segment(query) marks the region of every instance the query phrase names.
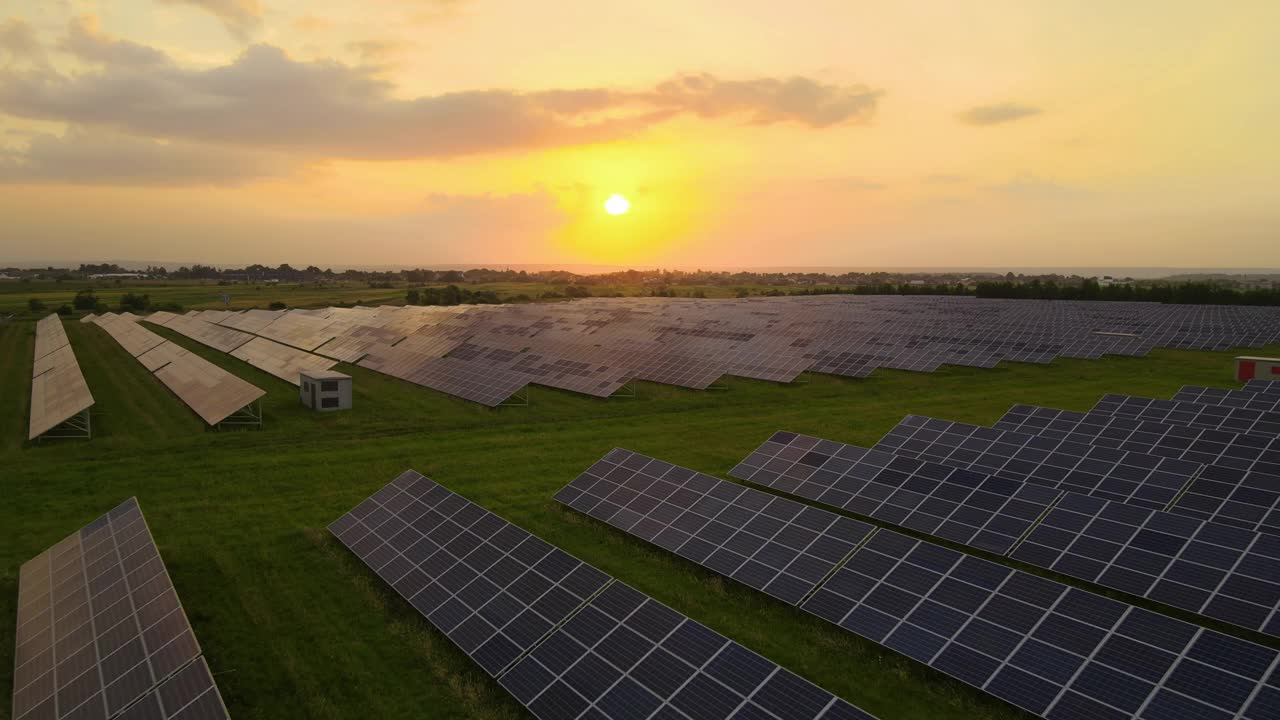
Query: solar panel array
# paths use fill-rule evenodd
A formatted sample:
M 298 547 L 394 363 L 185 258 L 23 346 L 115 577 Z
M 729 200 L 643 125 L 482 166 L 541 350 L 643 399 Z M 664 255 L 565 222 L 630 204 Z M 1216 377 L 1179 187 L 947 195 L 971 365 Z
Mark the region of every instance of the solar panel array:
M 1280 435 L 1280 412 L 1228 407 L 1198 403 L 1110 394 L 1103 397 L 1093 408 L 1095 412 L 1141 419 L 1167 422 L 1175 424 L 1271 437 Z
M 1069 441 L 918 416 L 908 416 L 872 448 L 904 457 L 930 460 L 950 466 L 975 470 L 996 476 L 1093 495 L 1158 509 L 1166 507 L 1201 468 L 1198 463 L 1078 443 Z
M 13 700 L 13 720 L 80 718 L 178 718 L 194 720 L 229 717 L 136 499 L 132 498 L 24 564 L 20 569 Z
M 1280 439 L 1267 437 L 1089 412 L 1085 413 L 1024 405 L 1015 405 L 992 426 L 997 429 L 1010 430 L 1086 444 L 1137 452 L 1210 465 L 1218 465 L 1244 471 L 1254 470 L 1280 476 Z
M 55 430 L 68 421 L 84 413 L 95 403 L 85 380 L 62 324 L 61 317 L 55 313 L 49 315 L 37 322 L 33 365 L 28 439 L 33 440 Z M 82 433 L 88 435 L 87 424 Z
M 842 628 L 899 652 L 1031 712 L 1050 719 L 1101 718 L 1269 717 L 1280 697 L 1280 652 L 888 530 L 867 529 L 844 561 L 822 579 L 798 606 Z M 557 495 L 561 501 L 590 513 L 607 504 L 608 523 L 636 499 L 628 490 L 653 486 L 667 478 L 697 477 L 704 497 L 729 497 L 745 492 L 765 498 L 769 496 L 627 451 L 616 450 Z M 843 519 L 832 513 L 806 508 L 828 521 Z M 644 538 L 649 532 L 636 524 L 627 532 Z M 693 561 L 728 575 L 706 559 Z M 755 513 L 761 518 L 771 505 L 765 501 Z M 1130 507 L 1098 500 L 1108 507 Z
M 804 605 L 805 609 L 856 634 L 882 644 L 1026 710 L 1049 719 L 1088 718 L 1104 719 L 1241 718 L 1257 720 L 1273 717 L 1280 691 L 1277 651 L 900 534 L 881 529 Z
M 93 321 L 115 339 L 160 381 L 209 425 L 216 426 L 233 417 L 265 395 L 264 391 L 202 358 L 164 339 L 137 323 L 108 312 Z
M 799 604 L 874 528 L 862 523 L 620 449 L 615 449 L 558 493 L 555 498 L 562 503 L 788 603 Z
M 1172 512 L 1271 534 L 1280 534 L 1280 474 L 1277 470 L 1276 438 L 1143 420 L 1124 416 L 1112 416 L 1097 412 L 1081 413 L 1019 405 L 1009 411 L 997 425 L 1023 428 L 1045 436 L 1070 438 L 1094 444 L 1149 447 L 1154 454 L 1184 458 L 1204 463 L 1190 483 L 1168 508 Z
M 830 296 L 717 300 L 654 298 L 592 298 L 568 303 L 435 307 L 365 307 L 280 311 L 200 311 L 187 316 L 372 369 L 394 368 L 393 376 L 491 406 L 532 383 L 605 398 L 633 378 L 703 390 L 725 374 L 788 383 L 806 371 L 862 377 L 881 367 L 931 372 L 946 363 L 989 368 L 1002 361 L 1046 363 L 1057 357 L 1098 358 L 1105 354 L 1142 355 L 1156 347 L 1211 349 L 1268 344 L 1280 338 L 1280 308 L 1166 305 L 1137 303 L 1053 302 L 937 297 Z
M 757 484 L 1039 566 L 1280 638 L 1280 537 L 1202 521 L 1146 507 L 994 477 L 981 473 L 782 431 L 772 437 L 730 472 L 734 476 Z
M 1245 390 L 1227 390 L 1219 388 L 1200 386 L 1184 386 L 1173 396 L 1172 400 L 1250 409 L 1267 412 L 1275 411 L 1280 405 L 1280 395 L 1273 392 L 1261 392 Z
M 375 572 L 539 718 L 766 718 L 784 720 L 795 717 L 869 719 L 867 714 L 732 641 L 699 624 L 411 470 L 396 479 L 329 526 L 331 532 Z

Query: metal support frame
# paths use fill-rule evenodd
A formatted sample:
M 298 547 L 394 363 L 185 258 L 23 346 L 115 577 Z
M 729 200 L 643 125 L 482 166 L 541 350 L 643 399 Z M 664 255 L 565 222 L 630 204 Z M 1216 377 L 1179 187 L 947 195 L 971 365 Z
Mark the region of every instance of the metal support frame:
M 522 389 L 518 391 L 510 397 L 499 404 L 498 407 L 526 407 L 530 405 L 530 385 L 525 385 Z
M 727 386 L 715 384 L 711 384 L 705 388 L 705 390 L 712 391 L 726 391 L 729 389 Z
M 638 398 L 638 387 L 635 383 L 634 378 L 629 378 L 617 391 L 609 396 L 609 399 L 619 398 L 624 399 L 634 399 Z
M 36 438 L 37 444 L 45 439 L 91 439 L 91 418 L 90 409 L 85 409 Z
M 256 401 L 227 416 L 213 428 L 220 431 L 224 426 L 233 427 L 256 427 L 260 429 L 263 427 L 263 415 L 261 411 L 260 401 Z

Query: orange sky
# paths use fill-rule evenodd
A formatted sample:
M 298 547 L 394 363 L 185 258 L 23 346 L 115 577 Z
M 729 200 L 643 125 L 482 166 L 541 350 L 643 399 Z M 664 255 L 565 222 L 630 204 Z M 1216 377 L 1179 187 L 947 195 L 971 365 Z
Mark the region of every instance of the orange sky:
M 1216 6 L 1178 0 L 1068 3 L 817 0 L 790 4 L 748 0 L 529 3 L 515 0 L 0 0 L 0 261 L 124 259 L 312 264 L 601 263 L 643 266 L 1280 266 L 1280 84 L 1272 77 L 1280 62 L 1280 2 L 1241 0 Z M 632 211 L 616 217 L 603 212 L 603 201 L 615 192 L 630 198 Z

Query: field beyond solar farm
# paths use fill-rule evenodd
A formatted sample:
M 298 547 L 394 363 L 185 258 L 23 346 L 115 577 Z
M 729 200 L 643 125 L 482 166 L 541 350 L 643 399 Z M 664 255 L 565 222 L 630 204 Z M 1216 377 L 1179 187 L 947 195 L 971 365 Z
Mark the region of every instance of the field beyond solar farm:
M 993 370 L 947 367 L 933 374 L 880 370 L 862 381 L 812 373 L 792 386 L 725 377 L 721 389 L 701 392 L 639 382 L 637 398 L 601 400 L 534 386 L 530 406 L 489 409 L 348 364 L 336 368 L 355 377 L 355 409 L 321 416 L 300 407 L 295 386 L 162 328 L 150 329 L 267 391 L 262 431 L 213 432 L 99 327 L 72 321 L 65 327 L 94 397 L 93 440 L 25 444 L 34 324 L 20 321 L 0 327 L 0 475 L 4 500 L 0 512 L 0 719 L 9 714 L 19 565 L 130 496 L 137 496 L 233 718 L 517 718 L 526 712 L 327 533 L 325 526 L 407 468 L 416 470 L 886 720 L 1023 717 L 1022 713 L 909 660 L 558 505 L 551 496 L 615 445 L 722 477 L 775 430 L 789 430 L 870 446 L 908 412 L 988 425 L 1017 402 L 1085 411 L 1107 391 L 1168 398 L 1184 384 L 1231 387 L 1232 353 L 1155 350 L 1147 358 L 1109 357 L 1099 361 L 1057 359 L 1051 365 L 1002 364 Z M 1275 356 L 1280 346 L 1248 352 Z

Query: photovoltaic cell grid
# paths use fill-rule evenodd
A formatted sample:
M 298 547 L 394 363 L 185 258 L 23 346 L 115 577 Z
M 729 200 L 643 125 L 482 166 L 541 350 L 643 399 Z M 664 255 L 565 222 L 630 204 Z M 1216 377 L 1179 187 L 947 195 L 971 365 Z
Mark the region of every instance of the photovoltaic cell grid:
M 1061 435 L 1075 438 L 1102 437 L 1131 446 L 1154 443 L 1157 453 L 1176 453 L 1180 445 L 1189 458 L 1218 459 L 1214 464 L 1204 465 L 1184 491 L 1167 509 L 1171 512 L 1270 534 L 1280 534 L 1280 474 L 1275 474 L 1276 438 L 1266 438 L 1103 415 L 1093 412 L 1085 414 L 1028 406 L 1015 406 L 998 424 L 1008 427 L 1025 427 L 1049 435 Z M 1105 417 L 1113 417 L 1113 422 L 1105 422 Z
M 1000 554 L 1007 552 L 1059 495 L 1060 491 L 891 454 L 780 431 L 732 470 L 730 475 L 756 484 Z
M 1058 439 L 918 416 L 909 415 L 872 448 L 910 458 L 918 458 L 1010 479 L 1097 496 L 1161 510 L 1172 502 L 1202 466 L 1197 463 L 1119 450 Z
M 629 587 L 411 470 L 407 472 L 329 526 L 338 538 L 538 717 L 547 720 L 575 718 L 757 718 L 779 720 L 814 718 L 868 720 L 872 717 L 756 654 Z
M 1280 407 L 1280 396 L 1272 393 L 1260 393 L 1256 391 L 1229 390 L 1200 386 L 1184 386 L 1173 396 L 1172 401 L 1191 402 L 1207 405 L 1215 405 L 1256 410 L 1270 413 Z
M 1258 393 L 1280 393 L 1280 381 L 1264 380 L 1255 379 L 1247 381 L 1242 390 Z
M 1280 535 L 1280 476 L 1254 472 L 1242 472 L 1216 465 L 1206 467 L 1171 508 L 1170 512 L 1187 515 L 1216 523 L 1254 530 L 1273 535 Z
M 876 517 L 942 538 L 1002 554 L 1095 583 L 1280 637 L 1280 622 L 1273 616 L 1280 603 L 1280 538 L 1230 526 L 1207 524 L 1187 517 L 1094 497 L 1007 481 L 993 485 L 987 476 L 962 470 L 961 485 L 944 482 L 937 487 L 961 499 L 958 511 L 972 518 L 966 526 L 938 522 L 946 513 L 959 514 L 950 504 L 929 515 L 924 510 L 936 502 L 937 495 L 913 494 L 899 500 L 900 505 L 921 509 L 899 519 L 881 512 Z M 873 467 L 898 465 L 898 472 L 920 472 L 930 464 L 895 457 L 885 466 L 883 453 L 790 433 L 777 433 L 731 472 L 733 476 L 840 508 L 866 513 L 840 489 L 874 486 L 879 480 L 822 477 L 821 472 L 859 473 L 856 458 L 880 457 Z M 1001 519 L 1005 532 L 973 535 L 972 528 L 986 518 Z M 967 494 L 973 486 L 988 488 L 984 494 Z M 1026 489 L 1042 494 L 1028 500 Z M 914 483 L 918 489 L 934 489 L 925 483 Z M 898 492 L 891 486 L 880 493 Z
M 554 720 L 576 718 L 637 718 L 707 720 L 719 718 L 790 720 L 871 720 L 872 716 L 734 642 L 620 582 L 615 582 L 500 679 L 502 685 L 539 718 Z
M 892 532 L 881 529 L 804 604 L 803 608 L 854 633 L 891 648 L 1017 706 L 1051 720 L 1096 720 L 1200 718 L 1261 720 L 1274 717 L 1280 705 L 1280 680 L 1277 651 Z
M 1010 557 L 1280 638 L 1280 537 L 1073 494 L 1067 494 L 1016 549 Z
M 1015 405 L 992 426 L 997 429 L 1010 430 L 1095 445 L 1247 471 L 1256 471 L 1280 476 L 1280 437 L 1273 438 L 1095 413 L 1085 413 L 1025 405 Z
M 1280 434 L 1280 412 L 1255 410 L 1112 394 L 1107 394 L 1092 408 L 1096 412 L 1212 429 L 1216 429 L 1272 437 Z
M 130 499 L 23 565 L 20 571 L 13 702 L 13 719 L 149 717 L 222 718 L 228 717 L 212 680 L 197 682 L 208 670 L 187 672 L 201 652 L 136 500 Z M 167 714 L 149 715 L 129 707 L 147 694 L 158 691 L 160 696 L 144 700 L 143 708 L 155 705 Z
M 607 583 L 608 576 L 413 471 L 405 473 L 330 526 L 330 530 L 364 562 L 491 675 L 497 675 Z
M 615 449 L 555 495 L 559 502 L 788 603 L 797 605 L 874 529 L 869 525 L 698 473 L 622 449 Z

